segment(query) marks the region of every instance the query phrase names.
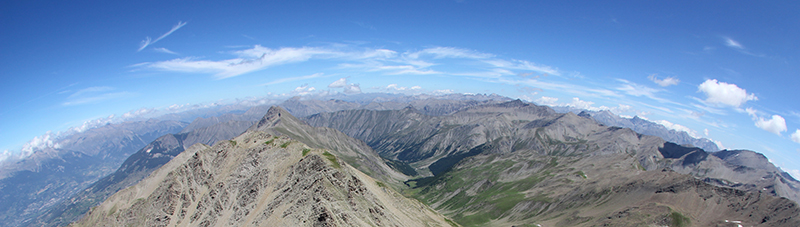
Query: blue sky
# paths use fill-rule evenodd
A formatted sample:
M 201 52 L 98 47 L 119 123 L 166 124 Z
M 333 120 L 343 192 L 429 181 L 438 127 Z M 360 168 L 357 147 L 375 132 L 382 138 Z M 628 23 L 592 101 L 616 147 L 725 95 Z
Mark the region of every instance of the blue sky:
M 594 0 L 567 4 L 463 0 L 391 2 L 387 1 L 307 2 L 184 3 L 175 1 L 83 2 L 6 1 L 0 4 L 0 70 L 0 151 L 11 155 L 36 146 L 54 146 L 46 141 L 60 132 L 183 110 L 194 104 L 209 105 L 264 98 L 278 99 L 299 95 L 321 95 L 335 93 L 386 92 L 412 94 L 493 93 L 543 104 L 607 110 L 626 116 L 636 115 L 715 140 L 729 149 L 749 149 L 764 153 L 779 166 L 798 176 L 800 172 L 800 104 L 796 100 L 800 79 L 800 4 L 792 1 L 752 2 L 740 1 L 690 1 L 601 3 Z

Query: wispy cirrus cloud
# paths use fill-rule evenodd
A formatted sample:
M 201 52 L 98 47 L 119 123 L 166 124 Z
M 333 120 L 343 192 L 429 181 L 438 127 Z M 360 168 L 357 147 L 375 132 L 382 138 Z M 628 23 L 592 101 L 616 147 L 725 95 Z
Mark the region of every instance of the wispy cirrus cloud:
M 65 102 L 62 103 L 62 106 L 72 106 L 84 104 L 90 104 L 104 101 L 114 99 L 128 97 L 135 95 L 135 94 L 130 92 L 124 91 L 115 91 L 115 88 L 106 86 L 99 86 L 95 87 L 91 87 L 79 90 L 67 97 Z
M 376 72 L 386 75 L 429 75 L 433 74 L 489 78 L 496 78 L 504 76 L 511 76 L 526 72 L 537 72 L 546 75 L 560 75 L 559 71 L 552 67 L 522 60 L 507 60 L 498 58 L 493 54 L 483 53 L 472 50 L 450 47 L 436 47 L 400 54 L 396 51 L 387 49 L 359 48 L 345 44 L 333 44 L 328 46 L 314 47 L 285 47 L 274 49 L 256 45 L 251 48 L 227 52 L 237 57 L 220 60 L 208 60 L 195 57 L 188 57 L 156 62 L 148 62 L 136 64 L 130 67 L 148 68 L 173 72 L 196 73 L 212 73 L 217 80 L 241 75 L 279 65 L 317 60 L 339 62 L 335 69 L 344 70 L 355 70 L 363 72 Z M 451 60 L 473 62 L 468 64 L 481 66 L 460 72 L 454 72 L 450 70 L 439 70 L 438 66 L 444 58 Z
M 738 42 L 729 37 L 723 37 L 725 45 L 729 47 L 735 48 L 738 49 L 744 49 L 744 46 L 743 46 Z
M 420 58 L 421 55 L 431 55 L 434 59 L 449 58 L 456 58 L 479 59 L 483 59 L 495 57 L 495 55 L 486 53 L 482 53 L 477 51 L 460 48 L 450 47 L 435 47 L 433 48 L 428 48 L 420 51 L 414 52 L 410 52 L 405 55 L 408 57 L 414 59 Z
M 523 60 L 513 60 L 493 59 L 490 59 L 482 61 L 488 64 L 497 68 L 524 70 L 533 71 L 550 74 L 551 75 L 560 75 L 558 69 L 549 66 L 537 64 L 535 63 Z
M 763 54 L 759 54 L 753 53 L 748 50 L 739 42 L 729 37 L 722 37 L 725 45 L 741 53 L 757 57 L 765 57 L 765 55 Z
M 191 57 L 170 60 L 150 63 L 139 64 L 140 66 L 167 71 L 193 73 L 213 73 L 217 79 L 222 79 L 232 77 L 278 65 L 306 61 L 313 57 L 330 58 L 343 54 L 326 49 L 309 47 L 271 49 L 257 45 L 251 49 L 232 52 L 241 57 L 231 59 L 215 61 L 209 60 L 197 60 Z
M 615 89 L 624 92 L 629 95 L 634 96 L 640 97 L 641 96 L 649 98 L 657 101 L 661 103 L 665 103 L 672 104 L 678 106 L 684 106 L 686 105 L 668 99 L 657 96 L 656 94 L 665 90 L 661 89 L 658 89 L 638 84 L 622 79 L 616 79 L 623 83 Z
M 278 84 L 287 82 L 303 80 L 311 79 L 316 78 L 322 77 L 325 75 L 322 73 L 317 73 L 309 75 L 294 77 L 290 77 L 278 79 L 267 83 L 262 84 L 262 86 Z
M 168 54 L 179 55 L 179 54 L 166 48 L 162 48 L 164 47 L 160 48 L 156 48 L 152 49 L 155 50 L 157 52 L 166 53 Z
M 146 39 L 141 41 L 140 47 L 137 51 L 137 52 L 142 50 L 146 48 L 148 46 L 155 43 L 168 36 L 179 29 L 187 24 L 187 22 L 183 22 L 179 21 L 175 26 L 173 26 L 171 30 L 160 36 L 154 40 L 152 40 L 149 36 L 145 38 Z

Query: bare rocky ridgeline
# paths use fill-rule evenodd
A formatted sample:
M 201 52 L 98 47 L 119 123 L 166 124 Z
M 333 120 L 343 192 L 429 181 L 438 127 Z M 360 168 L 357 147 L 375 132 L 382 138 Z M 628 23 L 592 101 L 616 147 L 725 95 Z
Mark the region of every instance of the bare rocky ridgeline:
M 285 136 L 277 137 L 261 131 L 250 131 L 228 142 L 219 143 L 212 147 L 196 145 L 185 151 L 136 185 L 118 192 L 72 226 L 370 226 L 450 226 L 445 218 L 421 203 L 404 197 L 385 185 L 362 173 L 326 150 L 313 148 Z

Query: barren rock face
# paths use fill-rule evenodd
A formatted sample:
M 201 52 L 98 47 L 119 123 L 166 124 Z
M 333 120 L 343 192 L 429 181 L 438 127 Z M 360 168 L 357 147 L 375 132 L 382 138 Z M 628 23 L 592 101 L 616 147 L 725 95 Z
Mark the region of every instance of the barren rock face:
M 219 143 L 213 147 L 203 149 L 187 150 L 138 184 L 119 192 L 94 209 L 74 226 L 376 226 L 450 226 L 443 217 L 421 203 L 404 197 L 345 163 L 326 150 L 311 148 L 304 144 L 286 137 L 276 137 L 263 132 L 253 131 L 244 134 L 230 141 Z

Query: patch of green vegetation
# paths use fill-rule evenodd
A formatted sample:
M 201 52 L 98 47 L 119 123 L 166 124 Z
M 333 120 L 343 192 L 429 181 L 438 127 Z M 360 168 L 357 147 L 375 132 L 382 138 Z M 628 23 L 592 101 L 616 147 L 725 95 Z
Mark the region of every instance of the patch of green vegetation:
M 234 140 L 229 140 L 229 142 L 232 146 L 236 146 L 237 144 L 238 143 Z
M 509 160 L 490 162 L 482 160 L 485 164 L 466 169 L 450 170 L 437 176 L 416 179 L 405 182 L 412 189 L 405 191 L 405 195 L 414 197 L 427 204 L 440 203 L 439 209 L 444 209 L 458 212 L 475 213 L 471 215 L 458 215 L 451 217 L 456 221 L 465 226 L 482 226 L 491 220 L 499 218 L 521 202 L 531 202 L 552 203 L 552 200 L 545 195 L 538 195 L 527 199 L 522 192 L 528 190 L 551 175 L 550 170 L 546 170 L 523 179 L 511 182 L 499 182 L 500 176 L 505 173 L 518 162 Z M 463 190 L 475 186 L 479 188 L 475 196 L 468 195 Z M 458 191 L 462 191 L 452 196 L 447 194 Z M 488 160 L 492 157 L 479 157 Z M 476 179 L 477 175 L 484 176 Z M 482 182 L 486 179 L 490 182 Z M 544 159 L 542 162 L 548 163 Z
M 581 171 L 576 171 L 578 172 L 573 173 L 580 176 L 584 178 L 585 179 L 587 179 L 588 178 L 585 173 Z
M 672 219 L 671 224 L 670 226 L 675 227 L 680 227 L 689 226 L 691 222 L 691 220 L 687 217 L 678 212 L 673 211 L 670 215 L 671 219 Z
M 289 147 L 287 146 L 291 144 L 291 141 L 287 141 L 289 142 L 286 142 L 280 145 L 281 148 L 284 148 Z
M 459 225 L 450 219 L 449 218 L 445 218 L 445 221 L 453 227 L 458 227 Z
M 637 162 L 636 165 L 639 170 L 646 171 L 646 170 L 641 164 Z
M 336 157 L 332 154 L 326 151 L 326 152 L 323 153 L 323 157 L 324 155 L 328 160 L 332 162 L 333 167 L 339 169 L 337 168 L 341 168 L 340 164 L 338 162 Z
M 303 157 L 307 155 L 311 150 L 312 149 L 304 148 L 302 151 L 302 155 Z
M 385 188 L 387 187 L 384 183 L 380 181 L 376 181 L 376 185 L 379 185 L 377 186 Z
M 109 211 L 108 215 L 111 216 L 116 212 L 118 208 L 116 204 L 109 210 Z
M 270 140 L 265 142 L 265 145 L 268 145 L 272 143 L 272 141 L 273 143 L 275 139 L 274 138 Z
M 558 165 L 557 158 L 553 157 L 554 158 L 551 158 L 549 163 L 548 166 L 549 167 L 554 167 Z

